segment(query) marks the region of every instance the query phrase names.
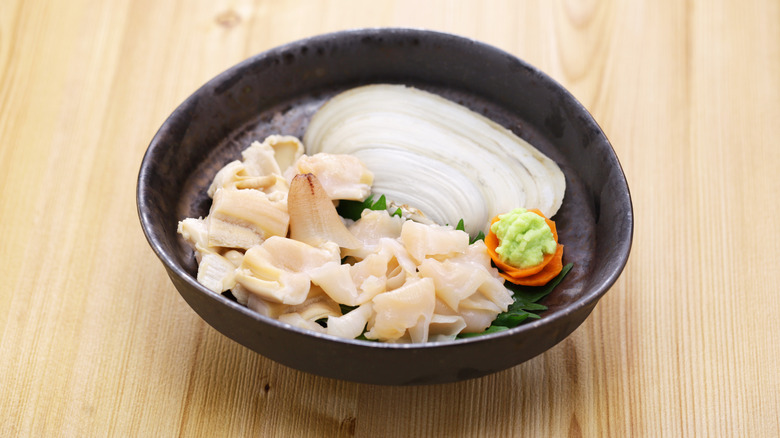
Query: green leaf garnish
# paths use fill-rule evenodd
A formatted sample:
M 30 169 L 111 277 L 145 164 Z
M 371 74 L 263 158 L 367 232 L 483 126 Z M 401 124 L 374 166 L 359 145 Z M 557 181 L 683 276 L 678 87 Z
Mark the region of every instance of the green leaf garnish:
M 362 214 L 365 209 L 376 210 L 387 210 L 387 201 L 385 195 L 381 195 L 379 199 L 374 202 L 372 194 L 367 199 L 363 201 L 343 200 L 339 201 L 337 208 L 338 214 L 342 217 L 353 220 L 359 220 Z M 401 216 L 401 210 L 397 209 L 392 215 L 396 215 Z
M 385 195 L 381 195 L 379 199 L 371 206 L 369 208 L 373 210 L 386 210 L 387 208 L 386 199 Z
M 369 197 L 366 201 L 340 200 L 337 209 L 338 214 L 342 217 L 353 220 L 357 220 L 360 219 L 362 213 L 365 208 L 367 208 L 366 203 L 370 205 L 371 197 Z
M 546 296 L 559 284 L 572 268 L 573 264 L 569 263 L 562 268 L 561 272 L 544 286 L 526 286 L 516 285 L 509 282 L 505 283 L 509 289 L 513 291 L 515 300 L 517 301 L 521 300 L 525 302 L 532 303 L 537 302 Z
M 491 325 L 491 326 L 487 328 L 484 332 L 476 333 L 462 333 L 457 336 L 457 338 L 468 338 L 502 331 L 510 329 L 507 327 L 499 326 L 495 325 Z
M 508 328 L 512 328 L 517 326 L 524 321 L 529 318 L 539 318 L 539 316 L 533 313 L 520 311 L 514 312 L 507 312 L 500 314 L 492 324 L 493 325 L 503 326 Z
M 344 315 L 358 308 L 358 306 L 350 306 L 343 304 L 339 304 L 339 305 L 342 315 Z

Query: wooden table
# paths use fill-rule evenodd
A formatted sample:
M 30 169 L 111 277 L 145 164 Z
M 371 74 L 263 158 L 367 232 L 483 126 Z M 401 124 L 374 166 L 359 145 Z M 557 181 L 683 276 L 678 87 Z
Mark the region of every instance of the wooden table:
M 173 1 L 2 0 L 0 8 L 0 436 L 420 436 L 780 436 L 780 430 L 780 143 L 780 2 L 776 1 L 478 1 Z M 604 128 L 622 163 L 632 191 L 636 222 L 632 255 L 624 273 L 584 325 L 554 349 L 515 368 L 476 380 L 438 386 L 404 387 L 367 386 L 317 377 L 280 366 L 225 338 L 202 321 L 177 294 L 143 236 L 135 208 L 135 183 L 142 155 L 160 123 L 187 95 L 219 72 L 256 53 L 293 40 L 335 30 L 370 26 L 412 26 L 457 33 L 498 46 L 541 68 L 572 91 Z

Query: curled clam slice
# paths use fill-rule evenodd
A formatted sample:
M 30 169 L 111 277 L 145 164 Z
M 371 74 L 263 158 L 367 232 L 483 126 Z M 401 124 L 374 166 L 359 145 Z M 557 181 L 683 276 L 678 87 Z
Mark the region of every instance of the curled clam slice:
M 341 248 L 358 249 L 362 244 L 346 227 L 342 221 L 332 201 L 315 175 L 310 173 L 296 175 L 291 181 L 287 204 L 289 216 L 289 238 L 315 246 L 319 246 L 329 241 L 334 242 Z

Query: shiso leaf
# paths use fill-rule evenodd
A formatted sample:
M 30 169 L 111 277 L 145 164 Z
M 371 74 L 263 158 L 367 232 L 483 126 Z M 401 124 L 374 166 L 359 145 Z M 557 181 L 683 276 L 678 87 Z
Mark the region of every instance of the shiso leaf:
M 508 288 L 514 292 L 514 296 L 516 301 L 520 300 L 527 303 L 533 303 L 537 302 L 548 295 L 564 278 L 572 268 L 573 264 L 569 263 L 562 268 L 561 272 L 544 286 L 520 286 L 509 282 L 505 283 L 508 287 Z
M 509 327 L 493 325 L 490 325 L 485 331 L 478 333 L 467 333 L 459 334 L 456 338 L 467 338 L 474 337 L 497 332 L 504 331 L 509 329 Z
M 386 210 L 387 208 L 386 198 L 385 195 L 381 195 L 379 199 L 370 207 L 373 210 Z
M 376 210 L 387 210 L 387 203 L 385 195 L 381 195 L 378 200 L 374 201 L 372 194 L 365 201 L 342 200 L 338 202 L 337 211 L 341 217 L 357 221 L 365 209 Z M 396 215 L 401 216 L 401 211 L 399 207 L 392 215 Z
M 358 308 L 360 306 L 351 306 L 343 304 L 339 304 L 339 305 L 342 315 L 344 315 Z
M 477 241 L 482 240 L 480 241 L 484 241 L 485 237 L 485 234 L 481 231 L 479 231 L 477 235 L 478 236 L 476 236 L 470 240 L 470 244 L 473 244 Z

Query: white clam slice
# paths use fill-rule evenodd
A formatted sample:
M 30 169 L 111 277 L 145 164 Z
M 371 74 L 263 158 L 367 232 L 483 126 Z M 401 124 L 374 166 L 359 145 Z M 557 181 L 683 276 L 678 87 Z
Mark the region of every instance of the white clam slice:
M 279 316 L 278 319 L 279 321 L 292 326 L 303 329 L 317 332 L 322 333 L 326 332 L 325 328 L 324 328 L 315 322 L 306 319 L 298 313 L 287 313 Z
M 396 239 L 400 236 L 402 226 L 404 222 L 403 218 L 390 215 L 386 209 L 381 211 L 365 209 L 362 214 L 360 219 L 352 224 L 348 229 L 362 243 L 361 247 L 355 250 L 343 250 L 343 256 L 353 256 L 360 259 L 364 258 L 373 253 L 376 252 L 381 239 L 386 238 Z
M 433 280 L 426 278 L 421 279 L 412 279 L 396 290 L 378 295 L 373 300 L 373 308 L 376 314 L 373 324 L 365 336 L 369 339 L 377 339 L 385 341 L 397 341 L 409 330 L 412 337 L 412 342 L 423 342 L 427 341 L 428 326 L 432 318 L 435 305 L 435 292 Z
M 306 320 L 314 322 L 332 316 L 341 316 L 341 310 L 338 304 L 316 287 L 312 287 L 307 298 L 303 303 L 293 306 L 288 307 L 284 313 L 296 313 Z
M 440 342 L 454 339 L 466 326 L 466 323 L 463 317 L 456 315 L 442 315 L 434 313 L 429 326 L 429 336 L 428 341 L 435 342 Z
M 469 245 L 469 236 L 464 232 L 448 226 L 430 225 L 421 224 L 411 221 L 406 221 L 402 228 L 400 239 L 409 254 L 420 264 L 427 256 L 452 256 L 465 253 L 468 249 Z
M 241 265 L 235 272 L 235 280 L 244 289 L 259 296 L 268 302 L 295 305 L 305 302 L 311 288 L 311 280 L 308 272 L 330 262 L 338 261 L 338 254 L 333 247 L 318 248 L 283 237 L 273 236 L 260 245 L 254 246 L 245 253 Z
M 213 248 L 209 246 L 208 227 L 208 223 L 206 219 L 200 218 L 186 218 L 180 221 L 177 228 L 177 232 L 195 249 L 195 253 L 196 261 L 200 262 L 203 254 L 217 252 L 218 248 Z
M 344 338 L 353 339 L 360 335 L 363 331 L 368 321 L 372 314 L 372 303 L 368 302 L 353 310 L 345 315 L 336 317 L 332 316 L 328 317 L 327 326 L 327 332 L 328 334 Z
M 303 155 L 304 149 L 300 141 L 295 136 L 272 135 L 263 140 L 262 145 L 270 148 L 273 152 L 273 157 L 277 165 L 280 173 L 284 173 L 297 159 Z M 246 151 L 242 155 L 247 161 L 248 155 Z
M 216 246 L 249 249 L 271 236 L 283 236 L 287 234 L 289 219 L 286 202 L 282 200 L 275 200 L 267 194 L 258 190 L 249 189 L 245 190 L 225 189 L 218 189 L 215 193 L 208 220 L 208 246 Z
M 362 201 L 366 199 L 370 193 L 373 180 L 373 175 L 357 157 L 348 155 L 337 155 L 325 153 L 318 153 L 313 155 L 302 155 L 285 173 L 287 179 L 291 181 L 295 175 L 311 173 L 315 175 L 326 192 L 331 200 L 355 200 Z
M 350 273 L 351 265 L 341 264 L 337 261 L 328 263 L 318 268 L 309 271 L 312 283 L 316 284 L 324 290 L 326 294 L 339 303 L 353 306 L 357 304 L 359 293 Z
M 334 205 L 316 176 L 310 173 L 303 175 L 296 175 L 292 180 L 288 196 L 287 205 L 289 213 L 289 232 L 290 238 L 315 246 L 321 245 L 327 242 L 334 242 L 343 248 L 356 249 L 361 247 L 362 243 L 350 233 L 340 218 Z
M 235 284 L 235 276 L 234 272 L 236 268 L 232 261 L 227 258 L 215 253 L 205 253 L 200 260 L 197 276 L 198 282 L 214 292 L 221 293 L 232 288 Z
M 474 294 L 482 284 L 492 278 L 487 270 L 478 265 L 467 263 L 457 263 L 447 260 L 441 262 L 434 259 L 427 259 L 419 265 L 420 276 L 434 279 L 437 297 L 453 309 L 458 309 L 459 303 Z

